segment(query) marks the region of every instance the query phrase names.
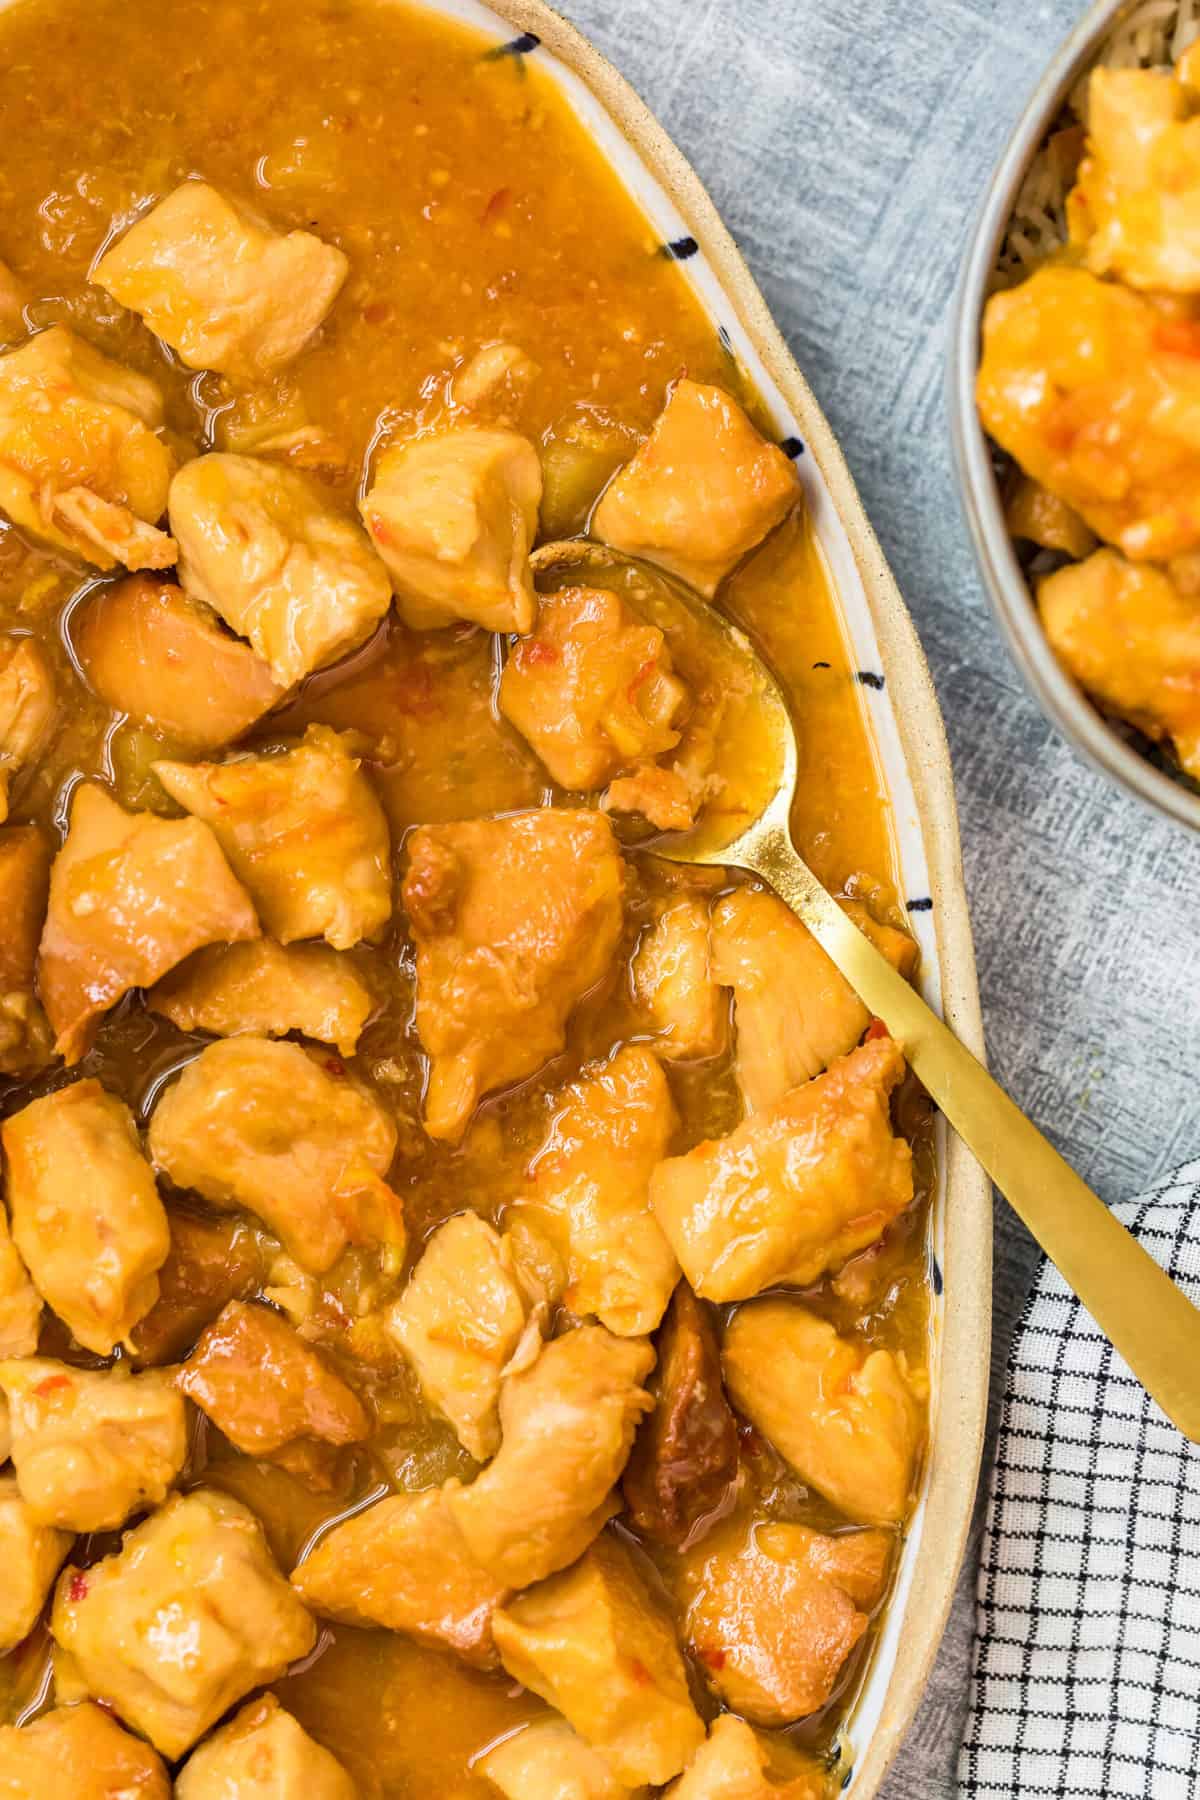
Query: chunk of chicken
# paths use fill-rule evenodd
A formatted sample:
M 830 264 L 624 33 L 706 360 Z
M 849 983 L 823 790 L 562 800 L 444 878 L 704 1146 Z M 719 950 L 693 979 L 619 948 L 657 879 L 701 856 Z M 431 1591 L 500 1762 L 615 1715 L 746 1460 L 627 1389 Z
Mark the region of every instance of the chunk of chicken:
M 852 1050 L 869 1025 L 871 1014 L 797 915 L 773 894 L 744 887 L 722 899 L 714 909 L 712 931 L 714 973 L 718 982 L 734 989 L 737 1079 L 748 1112 L 763 1110 Z M 915 966 L 916 946 L 906 933 L 875 922 L 860 903 L 845 902 L 844 909 L 894 967 L 908 978 Z
M 349 1242 L 383 1244 L 395 1261 L 403 1250 L 404 1230 L 400 1201 L 383 1182 L 396 1147 L 396 1127 L 373 1096 L 349 1078 L 337 1058 L 308 1052 L 294 1044 L 243 1035 L 207 1046 L 159 1101 L 151 1120 L 148 1140 L 153 1161 L 178 1187 L 191 1188 L 220 1209 L 244 1209 L 261 1218 L 303 1268 L 316 1275 L 329 1269 Z
M 1013 289 L 992 296 L 985 311 L 977 399 L 985 427 L 1031 476 L 1073 508 L 1099 536 L 1113 543 L 1134 561 L 1165 560 L 1200 548 L 1200 321 L 1171 316 L 1150 300 L 1077 267 L 1050 264 Z
M 244 756 L 223 764 L 154 763 L 154 769 L 166 791 L 189 812 L 210 824 L 233 868 L 255 899 L 268 933 L 283 943 L 322 935 L 338 950 L 379 936 L 390 921 L 392 909 L 390 838 L 386 817 L 373 788 L 341 734 L 314 724 L 299 745 L 283 754 Z
M 159 1295 L 158 1273 L 170 1247 L 167 1219 L 150 1167 L 142 1153 L 133 1117 L 121 1101 L 90 1079 L 54 1091 L 7 1118 L 0 1130 L 8 1171 L 8 1197 L 13 1238 L 39 1292 L 85 1348 L 104 1356 L 125 1340 Z
M 70 1796 L 72 1800 L 170 1800 L 171 1784 L 162 1760 L 147 1743 L 123 1730 L 100 1706 L 88 1702 L 54 1709 L 22 1727 L 0 1726 L 0 1800 L 35 1800 L 39 1796 Z
M 648 1385 L 656 1405 L 641 1425 L 624 1476 L 623 1491 L 632 1524 L 643 1534 L 675 1549 L 703 1534 L 701 1530 L 726 1508 L 738 1476 L 738 1435 L 735 1420 L 724 1394 L 719 1347 L 711 1319 L 686 1282 L 678 1283 L 657 1341 L 658 1363 Z
M 478 427 L 461 427 L 424 436 L 383 452 L 360 510 L 370 536 L 388 570 L 402 619 L 415 630 L 437 629 L 463 618 L 496 632 L 528 633 L 534 622 L 535 605 L 529 562 L 542 490 L 541 465 L 532 443 L 515 433 Z
M 403 896 L 417 950 L 417 1028 L 431 1065 L 425 1108 L 425 1128 L 433 1138 L 458 1139 L 483 1092 L 527 1077 L 564 1047 L 566 1021 L 577 1001 L 608 973 L 621 932 L 624 872 L 610 824 L 598 813 L 564 809 L 422 828 L 411 835 Z
M 1166 572 L 1129 563 L 1114 550 L 1100 550 L 1080 564 L 1069 565 L 1038 583 L 1037 603 L 1048 640 L 1060 661 L 1102 708 L 1132 723 L 1151 739 L 1172 741 L 1184 770 L 1200 780 L 1200 598 L 1181 592 Z
M 215 613 L 176 586 L 136 574 L 94 593 L 72 617 L 72 640 L 89 684 L 107 705 L 137 721 L 155 727 L 195 753 L 211 752 L 241 737 L 283 697 L 284 690 L 249 645 L 224 630 Z
M 294 1031 L 314 1040 L 335 1045 L 343 1056 L 351 1056 L 374 1005 L 371 992 L 346 956 L 322 944 L 295 944 L 284 947 L 265 937 L 248 943 L 203 949 L 150 992 L 146 1004 L 187 1032 L 204 1031 L 216 1036 L 258 1035 L 281 1036 Z
M 403 1295 L 388 1314 L 388 1329 L 413 1364 L 427 1405 L 450 1422 L 464 1448 L 480 1463 L 489 1459 L 500 1445 L 499 1399 L 501 1376 L 524 1334 L 529 1307 L 515 1273 L 510 1248 L 491 1225 L 472 1211 L 454 1215 L 432 1235 Z
M 387 1497 L 332 1528 L 290 1578 L 303 1601 L 318 1615 L 356 1626 L 380 1626 L 455 1652 L 474 1667 L 494 1668 L 497 1660 L 492 1635 L 492 1616 L 509 1591 L 474 1560 L 446 1502 L 444 1489 Z
M 247 386 L 262 381 L 297 355 L 327 316 L 350 268 L 343 252 L 305 231 L 276 233 L 203 181 L 188 180 L 137 221 L 99 261 L 92 278 L 123 305 L 140 314 L 154 333 L 173 347 L 190 368 L 216 370 Z
M 249 896 L 229 868 L 215 834 L 200 820 L 167 820 L 149 813 L 127 812 L 99 785 L 83 782 L 73 792 L 67 838 L 52 864 L 47 917 L 39 949 L 38 987 L 56 1037 L 56 1051 L 73 1065 L 90 1049 L 103 1014 L 133 988 L 149 987 L 193 951 L 212 942 L 238 941 L 258 936 L 260 927 Z
M 149 1510 L 163 1501 L 182 1469 L 188 1446 L 184 1404 L 165 1374 L 155 1370 L 132 1376 L 121 1370 L 87 1371 L 37 1356 L 0 1363 L 0 1384 L 10 1405 L 13 1463 L 21 1495 L 36 1523 L 78 1533 L 115 1529 L 137 1511 Z
M 667 902 L 641 939 L 632 966 L 633 991 L 641 1022 L 655 1033 L 654 1050 L 658 1056 L 672 1061 L 714 1057 L 724 1050 L 728 1035 L 728 1008 L 715 972 L 708 911 L 702 901 L 687 896 Z
M 578 1315 L 595 1315 L 612 1333 L 638 1337 L 657 1329 L 678 1278 L 680 1269 L 647 1200 L 651 1175 L 665 1155 L 678 1122 L 666 1078 L 656 1058 L 640 1046 L 627 1046 L 566 1090 L 546 1138 L 530 1164 L 530 1181 L 521 1203 L 535 1209 L 534 1216 L 562 1246 L 568 1272 L 567 1304 Z
M 160 1297 L 131 1333 L 132 1359 L 141 1365 L 160 1365 L 182 1357 L 230 1299 L 246 1299 L 258 1289 L 263 1275 L 263 1254 L 254 1232 L 246 1223 L 231 1217 L 202 1217 L 174 1206 L 169 1216 L 170 1248 L 159 1273 Z
M 712 1722 L 708 1737 L 678 1781 L 666 1791 L 670 1800 L 827 1800 L 832 1785 L 818 1760 L 782 1742 L 761 1737 L 745 1721 L 725 1712 Z
M 1173 71 L 1096 68 L 1088 80 L 1088 144 L 1067 204 L 1071 236 L 1093 274 L 1113 276 L 1135 288 L 1188 294 L 1200 291 L 1200 137 L 1194 92 Z
M 0 1654 L 6 1654 L 26 1637 L 37 1621 L 53 1581 L 72 1544 L 71 1535 L 38 1522 L 20 1493 L 15 1476 L 4 1475 L 0 1477 L 0 1551 L 5 1573 L 0 1589 Z
M 267 1694 L 247 1704 L 237 1715 L 196 1749 L 180 1772 L 175 1783 L 175 1800 L 302 1800 L 357 1800 L 359 1789 L 333 1755 L 307 1733 L 273 1695 Z
M 782 451 L 762 438 L 739 405 L 722 389 L 683 379 L 676 384 L 646 443 L 611 481 L 593 517 L 593 534 L 620 550 L 661 564 L 710 597 L 726 575 L 783 519 L 799 499 L 800 487 L 794 468 Z
M 57 1644 L 72 1657 L 86 1692 L 106 1704 L 171 1760 L 182 1756 L 217 1719 L 252 1688 L 278 1679 L 292 1661 L 308 1654 L 316 1640 L 316 1626 L 274 1563 L 258 1520 L 240 1501 L 206 1488 L 177 1496 L 124 1536 L 120 1549 L 84 1571 L 68 1567 L 57 1585 L 50 1626 Z
M 339 1447 L 362 1440 L 370 1433 L 370 1420 L 355 1393 L 319 1352 L 309 1346 L 286 1320 L 265 1305 L 231 1301 L 204 1333 L 176 1378 L 178 1387 L 216 1424 L 227 1439 L 248 1456 L 271 1458 L 311 1442 Z
M 22 770 L 35 765 L 52 736 L 58 713 L 54 677 L 45 653 L 31 637 L 0 636 L 0 824 L 9 816 L 13 785 Z
M 185 590 L 214 609 L 249 644 L 285 688 L 364 643 L 391 607 L 389 575 L 359 526 L 332 508 L 320 487 L 306 475 L 264 460 L 216 452 L 187 463 L 172 480 L 169 503 L 171 527 L 179 547 L 179 573 Z
M 130 567 L 169 566 L 175 547 L 162 531 L 148 531 L 163 515 L 175 459 L 161 436 L 164 403 L 156 383 L 101 354 L 64 327 L 54 325 L 0 356 L 0 508 L 16 525 L 57 549 L 67 551 L 104 570 L 123 562 Z
M 532 747 L 554 779 L 564 789 L 585 791 L 603 788 L 612 778 L 673 749 L 681 741 L 677 724 L 690 706 L 689 690 L 673 671 L 672 659 L 661 629 L 642 622 L 614 592 L 571 587 L 539 599 L 536 629 L 513 648 L 500 681 L 499 703 L 502 713 Z
M 29 1277 L 11 1236 L 7 1213 L 0 1203 L 0 1358 L 33 1357 L 38 1347 L 43 1304 Z
M 910 1499 L 923 1432 L 923 1411 L 892 1353 L 840 1337 L 833 1325 L 792 1301 L 768 1299 L 738 1310 L 725 1334 L 723 1361 L 726 1384 L 735 1404 L 808 1483 L 855 1520 L 869 1524 L 897 1524 L 903 1519 Z
M 0 917 L 5 923 L 0 935 L 0 1075 L 29 1076 L 46 1066 L 52 1059 L 52 1034 L 36 992 L 35 982 L 38 945 L 44 924 L 49 888 L 51 854 L 45 835 L 34 825 L 0 828 Z
M 521 404 L 540 373 L 540 366 L 516 344 L 500 341 L 482 346 L 455 370 L 450 386 L 451 402 L 455 406 L 486 414 L 500 423 L 505 423 L 520 410 Z
M 695 1293 L 718 1302 L 744 1299 L 778 1283 L 805 1287 L 880 1236 L 890 1221 L 910 1204 L 913 1190 L 910 1148 L 892 1133 L 888 1098 L 904 1074 L 903 1056 L 890 1037 L 873 1039 L 833 1064 L 824 1075 L 796 1089 L 755 1115 L 726 1138 L 701 1143 L 686 1155 L 661 1163 L 650 1180 L 651 1205 Z
M 799 1524 L 733 1523 L 683 1567 L 680 1584 L 686 1639 L 724 1702 L 756 1724 L 779 1727 L 819 1710 L 830 1700 L 849 1655 L 866 1632 L 870 1612 L 882 1596 L 893 1540 L 891 1533 L 877 1530 L 826 1536 Z
M 524 1587 L 568 1565 L 585 1549 L 620 1505 L 613 1491 L 628 1458 L 638 1420 L 653 1402 L 640 1384 L 653 1366 L 655 1354 L 647 1342 L 614 1337 L 601 1326 L 584 1326 L 546 1344 L 530 1367 L 514 1370 L 503 1381 L 500 1403 L 501 1450 L 469 1487 L 447 1484 L 447 1503 L 476 1561 L 509 1587 Z
M 683 1662 L 670 1617 L 646 1584 L 629 1550 L 606 1533 L 570 1568 L 522 1594 L 496 1612 L 493 1629 L 503 1665 L 509 1674 L 557 1708 L 585 1741 L 602 1754 L 620 1780 L 632 1786 L 663 1783 L 679 1773 L 704 1738 L 704 1727 L 692 1704 Z
M 644 1790 L 635 1790 L 619 1779 L 606 1759 L 583 1740 L 564 1719 L 549 1717 L 532 1722 L 494 1746 L 473 1764 L 474 1771 L 485 1776 L 507 1800 L 637 1800 Z

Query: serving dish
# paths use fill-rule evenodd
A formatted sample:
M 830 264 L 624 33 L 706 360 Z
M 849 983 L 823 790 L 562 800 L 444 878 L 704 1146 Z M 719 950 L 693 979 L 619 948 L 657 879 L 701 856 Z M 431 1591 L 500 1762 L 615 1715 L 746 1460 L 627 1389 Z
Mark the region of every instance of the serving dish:
M 921 947 L 924 990 L 972 1049 L 982 1047 L 970 944 L 960 873 L 952 788 L 940 718 L 914 632 L 864 518 L 831 435 L 697 179 L 617 75 L 563 22 L 539 4 L 493 10 L 453 3 L 437 10 L 485 32 L 495 56 L 544 68 L 559 85 L 601 152 L 616 168 L 653 228 L 663 254 L 678 263 L 699 297 L 723 346 L 757 390 L 777 439 L 797 462 L 822 556 L 831 573 L 893 815 L 897 858 L 911 927 Z M 889 1608 L 867 1674 L 845 1725 L 840 1771 L 849 1792 L 871 1795 L 910 1720 L 940 1636 L 970 1516 L 985 1409 L 990 1285 L 990 1220 L 987 1187 L 959 1144 L 941 1142 L 938 1192 L 928 1246 L 933 1277 L 931 1447 Z
M 1192 829 L 1200 829 L 1200 796 L 1158 766 L 1108 723 L 1058 662 L 1037 619 L 1027 576 L 1005 520 L 1002 485 L 1007 459 L 999 457 L 983 430 L 976 406 L 975 387 L 979 366 L 981 320 L 1006 234 L 1031 164 L 1055 126 L 1074 87 L 1096 63 L 1113 31 L 1147 7 L 1125 0 L 1099 0 L 1088 9 L 1042 76 L 1017 124 L 991 180 L 967 250 L 952 317 L 948 381 L 952 441 L 962 501 L 988 598 L 1011 653 L 1047 717 L 1093 766 L 1114 783 L 1164 815 Z M 1169 5 L 1154 10 L 1165 19 L 1181 10 Z

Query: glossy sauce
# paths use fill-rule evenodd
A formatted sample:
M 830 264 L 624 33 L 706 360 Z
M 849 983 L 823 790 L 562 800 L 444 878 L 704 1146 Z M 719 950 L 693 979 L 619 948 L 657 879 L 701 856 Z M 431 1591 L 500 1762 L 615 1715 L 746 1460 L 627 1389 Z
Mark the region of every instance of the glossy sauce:
M 552 456 L 582 419 L 631 451 L 682 371 L 755 401 L 676 268 L 532 58 L 494 54 L 473 32 L 420 12 L 356 1 L 23 0 L 0 13 L 0 253 L 32 295 L 30 326 L 62 321 L 164 384 L 171 427 L 197 448 L 226 447 L 251 413 L 216 377 L 183 370 L 143 326 L 85 278 L 111 233 L 193 172 L 257 207 L 278 227 L 304 226 L 346 250 L 353 273 L 320 337 L 277 382 L 269 402 L 275 418 L 324 427 L 341 453 L 329 486 L 350 507 L 373 445 L 444 410 L 447 379 L 481 343 L 519 343 L 541 368 L 511 421 Z M 269 743 L 315 719 L 358 732 L 399 846 L 410 826 L 552 802 L 543 769 L 496 714 L 493 641 L 472 628 L 418 637 L 393 622 L 348 662 L 316 677 L 258 737 Z M 833 890 L 865 899 L 880 918 L 901 924 L 888 811 L 843 632 L 811 528 L 801 518 L 785 524 L 724 590 L 725 605 L 760 641 L 789 688 L 801 734 L 801 780 L 794 824 L 802 851 Z M 504 1676 L 484 1676 L 395 1635 L 336 1628 L 276 1691 L 353 1772 L 364 1796 L 485 1795 L 491 1786 L 469 1772 L 472 1756 L 541 1707 Z M 425 1065 L 412 1029 L 413 958 L 400 920 L 384 947 L 353 952 L 379 1001 L 354 1063 L 397 1116 L 401 1145 L 391 1180 L 406 1202 L 412 1263 L 433 1226 L 468 1203 L 495 1219 L 517 1187 L 561 1084 L 633 1029 L 624 975 L 579 1009 L 565 1054 L 521 1088 L 487 1102 L 459 1150 L 429 1143 L 419 1121 Z M 378 1411 L 379 1431 L 334 1494 L 314 1495 L 279 1471 L 236 1454 L 210 1429 L 199 1431 L 189 1477 L 229 1487 L 258 1511 L 285 1570 L 324 1524 L 384 1488 L 419 1489 L 474 1468 L 448 1427 L 431 1419 L 370 1314 L 391 1293 L 363 1254 L 351 1252 L 332 1274 L 318 1310 L 323 1344 Z M 86 690 L 72 659 L 71 610 L 94 583 L 0 529 L 0 630 L 34 633 L 53 655 L 65 718 L 34 782 L 19 793 L 13 819 L 41 818 L 61 835 L 66 795 L 81 772 L 107 780 L 123 804 L 172 811 L 148 764 L 175 747 L 110 713 Z M 901 1093 L 901 1124 L 917 1147 L 918 1204 L 865 1259 L 864 1285 L 850 1301 L 827 1282 L 806 1298 L 841 1325 L 904 1353 L 918 1377 L 928 1358 L 923 1216 L 933 1173 L 926 1110 L 911 1085 Z M 145 1011 L 135 995 L 112 1015 L 76 1075 L 97 1075 L 141 1114 L 199 1042 Z M 728 1057 L 669 1070 L 682 1122 L 677 1151 L 734 1127 L 741 1109 Z M 38 1634 L 0 1666 L 0 1700 L 9 1716 L 26 1716 L 45 1696 L 46 1639 Z M 767 1451 L 758 1486 L 769 1515 L 827 1526 L 836 1517 Z M 655 895 L 694 879 L 643 854 L 634 858 L 624 955 L 630 955 Z M 580 529 L 609 468 L 557 491 L 549 535 Z M 829 1710 L 799 1728 L 803 1739 L 826 1745 L 862 1662 L 858 1657 Z M 0 1080 L 0 1114 L 67 1079 L 61 1068 L 22 1088 Z M 728 885 L 697 871 L 697 888 Z

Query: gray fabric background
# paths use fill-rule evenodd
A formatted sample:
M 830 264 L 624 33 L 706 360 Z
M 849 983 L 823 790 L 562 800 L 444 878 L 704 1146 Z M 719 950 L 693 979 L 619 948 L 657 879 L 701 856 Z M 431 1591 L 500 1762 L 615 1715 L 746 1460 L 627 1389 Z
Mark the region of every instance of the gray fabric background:
M 1082 0 L 559 0 L 562 8 L 635 85 L 707 183 L 833 426 L 914 616 L 937 684 L 953 753 L 990 1058 L 997 1075 L 1106 1200 L 1128 1195 L 1200 1149 L 1195 1052 L 1200 1033 L 1195 947 L 1200 844 L 1110 789 L 1055 736 L 1023 689 L 991 623 L 959 513 L 949 459 L 943 381 L 948 306 L 965 235 L 996 156 L 1047 59 L 1082 9 Z M 955 1792 L 954 1765 L 967 1696 L 974 1582 L 968 1568 L 927 1698 L 886 1789 L 887 1800 L 938 1800 Z M 1003 1203 L 997 1208 L 994 1371 L 1002 1372 L 1014 1323 L 1037 1253 Z

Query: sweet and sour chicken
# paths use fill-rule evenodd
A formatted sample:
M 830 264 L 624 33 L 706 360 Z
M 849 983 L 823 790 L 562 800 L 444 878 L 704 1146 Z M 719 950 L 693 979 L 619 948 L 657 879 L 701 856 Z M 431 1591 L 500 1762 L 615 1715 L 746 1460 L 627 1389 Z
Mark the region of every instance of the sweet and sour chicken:
M 316 15 L 210 7 L 201 32 L 139 27 L 146 0 L 95 0 L 34 55 L 20 33 L 62 0 L 0 9 L 4 264 L 0 264 L 0 1740 L 0 1800 L 386 1800 L 407 1793 L 477 1800 L 830 1800 L 845 1776 L 832 1741 L 861 1665 L 919 1480 L 929 1377 L 921 1219 L 931 1158 L 902 1054 L 783 903 L 727 871 L 666 862 L 644 837 L 742 809 L 763 746 L 753 690 L 699 614 L 670 616 L 679 580 L 728 608 L 789 676 L 841 636 L 793 458 L 711 326 L 594 159 L 573 158 L 575 124 L 533 58 L 483 56 L 426 14 L 345 1 L 334 59 L 310 57 Z M 1178 440 L 1186 319 L 1077 270 L 1083 304 L 1111 328 L 1112 368 L 1037 406 L 1018 381 L 1049 354 L 1046 320 L 999 319 L 999 400 L 1043 458 L 1022 516 L 1067 544 L 1110 519 L 1188 539 Z M 1104 551 L 1042 590 L 1072 655 L 1143 635 L 1108 702 L 1186 747 L 1191 568 L 1184 556 L 1163 573 Z M 839 663 L 805 742 L 842 799 L 803 785 L 795 831 L 887 919 L 901 918 L 859 690 Z M 1161 260 L 1165 231 L 1133 218 L 1150 173 L 1125 157 L 1117 126 L 1094 146 L 1092 251 Z M 916 946 L 847 893 L 841 904 L 907 976 Z M 1141 423 L 1097 462 L 1082 452 L 1114 393 Z

